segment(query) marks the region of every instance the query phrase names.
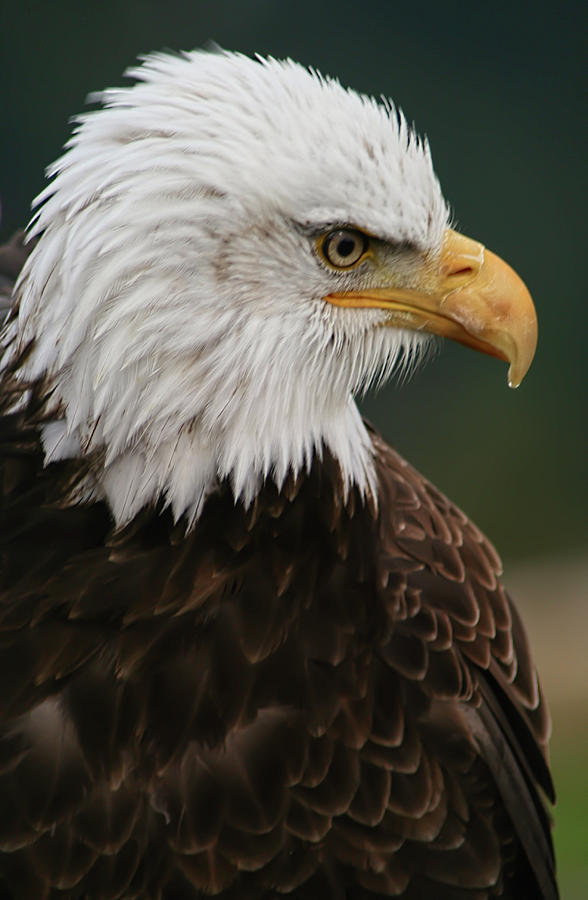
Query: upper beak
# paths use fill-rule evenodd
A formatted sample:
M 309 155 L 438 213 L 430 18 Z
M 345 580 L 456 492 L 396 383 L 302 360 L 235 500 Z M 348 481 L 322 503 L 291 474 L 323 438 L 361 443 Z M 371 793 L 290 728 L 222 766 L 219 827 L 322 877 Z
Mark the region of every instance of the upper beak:
M 449 229 L 445 233 L 442 251 L 432 271 L 427 265 L 423 269 L 423 287 L 414 289 L 386 287 L 328 294 L 324 299 L 337 306 L 357 308 L 379 308 L 389 311 L 389 317 L 384 324 L 439 334 L 509 362 L 509 386 L 518 387 L 530 367 L 537 343 L 537 320 L 532 299 L 524 283 L 508 264 L 477 242 Z

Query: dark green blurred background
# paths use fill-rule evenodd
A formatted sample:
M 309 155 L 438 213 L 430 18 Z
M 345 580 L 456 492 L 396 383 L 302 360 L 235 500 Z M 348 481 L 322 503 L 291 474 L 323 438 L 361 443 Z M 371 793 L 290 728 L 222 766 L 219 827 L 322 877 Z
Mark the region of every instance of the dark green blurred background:
M 509 261 L 525 279 L 535 299 L 541 328 L 537 358 L 523 386 L 515 392 L 506 388 L 506 366 L 450 345 L 405 387 L 391 386 L 364 404 L 366 412 L 390 441 L 476 520 L 496 543 L 506 563 L 506 579 L 520 598 L 554 715 L 553 759 L 560 798 L 556 832 L 564 900 L 588 897 L 588 662 L 583 640 L 588 630 L 587 496 L 586 459 L 588 420 L 586 405 L 588 300 L 586 293 L 585 167 L 586 127 L 584 64 L 586 25 L 584 4 L 440 2 L 384 3 L 239 0 L 103 0 L 99 4 L 77 0 L 0 1 L 0 189 L 3 238 L 27 220 L 29 201 L 43 186 L 43 168 L 57 156 L 68 133 L 68 118 L 83 109 L 87 92 L 121 82 L 121 73 L 139 54 L 160 48 L 191 49 L 212 40 L 229 49 L 291 57 L 336 76 L 361 91 L 392 96 L 430 140 L 437 171 L 460 230 L 482 241 Z

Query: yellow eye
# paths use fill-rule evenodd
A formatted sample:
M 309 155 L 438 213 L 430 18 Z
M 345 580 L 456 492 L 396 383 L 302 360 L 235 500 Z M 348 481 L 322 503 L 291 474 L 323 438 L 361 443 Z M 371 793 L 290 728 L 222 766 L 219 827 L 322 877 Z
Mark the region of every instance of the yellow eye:
M 349 268 L 357 264 L 364 256 L 368 248 L 369 242 L 367 235 L 356 229 L 338 229 L 328 233 L 320 239 L 319 246 L 323 256 L 328 263 L 337 268 Z

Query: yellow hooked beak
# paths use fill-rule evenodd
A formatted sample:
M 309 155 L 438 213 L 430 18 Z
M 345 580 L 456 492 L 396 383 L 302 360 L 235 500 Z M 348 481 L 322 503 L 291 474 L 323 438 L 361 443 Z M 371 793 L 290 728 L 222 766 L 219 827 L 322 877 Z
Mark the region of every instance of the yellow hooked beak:
M 413 289 L 386 287 L 328 294 L 324 299 L 333 305 L 349 308 L 379 308 L 389 312 L 385 325 L 429 332 L 451 339 L 510 363 L 508 379 L 510 387 L 518 387 L 530 367 L 537 343 L 537 319 L 532 299 L 523 281 L 502 259 L 489 251 L 481 244 L 449 229 L 445 233 L 442 251 L 433 271 L 424 266 L 423 287 Z

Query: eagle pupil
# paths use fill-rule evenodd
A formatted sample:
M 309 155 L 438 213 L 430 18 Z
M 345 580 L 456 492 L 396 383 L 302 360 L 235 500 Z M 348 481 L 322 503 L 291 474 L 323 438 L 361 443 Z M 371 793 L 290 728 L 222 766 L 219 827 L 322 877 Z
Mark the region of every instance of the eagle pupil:
M 348 237 L 344 237 L 338 244 L 337 251 L 341 257 L 345 257 L 349 256 L 353 252 L 356 243 L 354 239 Z

